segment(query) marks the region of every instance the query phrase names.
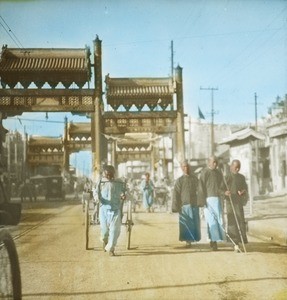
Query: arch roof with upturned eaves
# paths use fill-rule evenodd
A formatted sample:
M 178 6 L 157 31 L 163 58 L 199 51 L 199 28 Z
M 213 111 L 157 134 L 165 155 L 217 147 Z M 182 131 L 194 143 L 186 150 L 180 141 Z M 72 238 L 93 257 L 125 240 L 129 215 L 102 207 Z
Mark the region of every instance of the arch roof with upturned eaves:
M 39 136 L 30 136 L 28 142 L 30 146 L 56 146 L 61 146 L 63 145 L 63 141 L 61 137 L 40 136 Z
M 126 106 L 127 110 L 133 105 L 141 109 L 144 105 L 148 105 L 152 110 L 157 106 L 161 106 L 164 110 L 168 105 L 172 105 L 174 91 L 173 82 L 171 77 L 157 78 L 111 78 L 108 73 L 105 79 L 106 87 L 106 95 L 107 103 L 116 110 L 118 109 L 120 105 Z
M 0 60 L 0 71 L 1 83 L 4 88 L 7 84 L 10 88 L 14 88 L 18 82 L 26 89 L 33 81 L 39 89 L 47 82 L 51 87 L 55 87 L 60 82 L 67 88 L 73 83 L 77 84 L 78 87 L 82 87 L 86 83 L 90 81 L 91 74 L 90 50 L 88 47 L 79 49 L 51 48 L 26 48 L 24 49 L 8 48 L 6 44 L 2 49 Z

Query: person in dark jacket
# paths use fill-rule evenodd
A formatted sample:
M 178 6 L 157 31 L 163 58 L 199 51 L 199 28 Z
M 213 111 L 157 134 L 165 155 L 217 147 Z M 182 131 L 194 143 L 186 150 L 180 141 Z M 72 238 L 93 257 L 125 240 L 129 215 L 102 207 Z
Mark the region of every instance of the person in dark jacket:
M 249 198 L 248 193 L 248 189 L 246 181 L 244 175 L 239 173 L 241 165 L 239 160 L 236 159 L 232 161 L 230 168 L 231 173 L 226 177 L 225 196 L 226 201 L 227 219 L 227 230 L 228 234 L 235 244 L 234 249 L 235 252 L 240 252 L 239 243 L 242 242 L 247 243 L 245 220 L 243 207 L 245 206 Z M 236 214 L 236 219 L 234 218 Z
M 179 241 L 185 241 L 187 247 L 191 246 L 191 242 L 199 241 L 201 238 L 200 225 L 199 208 L 197 204 L 197 192 L 198 180 L 196 176 L 191 172 L 190 166 L 187 161 L 183 161 L 181 165 L 183 175 L 176 180 L 174 187 L 172 205 L 172 212 L 179 212 Z

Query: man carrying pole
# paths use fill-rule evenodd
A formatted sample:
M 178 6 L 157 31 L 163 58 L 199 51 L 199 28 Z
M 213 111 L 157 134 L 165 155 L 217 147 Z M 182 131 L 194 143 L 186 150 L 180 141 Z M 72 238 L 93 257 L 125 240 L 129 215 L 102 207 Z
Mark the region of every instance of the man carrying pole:
M 239 243 L 241 242 L 245 253 L 246 252 L 245 245 L 248 242 L 246 234 L 246 230 L 244 213 L 243 206 L 245 206 L 248 200 L 248 190 L 246 181 L 244 175 L 239 173 L 241 165 L 239 160 L 236 159 L 232 161 L 230 168 L 231 173 L 224 180 L 224 186 L 226 203 L 227 215 L 227 228 L 228 236 L 230 236 L 235 243 L 234 248 L 234 252 L 240 252 Z

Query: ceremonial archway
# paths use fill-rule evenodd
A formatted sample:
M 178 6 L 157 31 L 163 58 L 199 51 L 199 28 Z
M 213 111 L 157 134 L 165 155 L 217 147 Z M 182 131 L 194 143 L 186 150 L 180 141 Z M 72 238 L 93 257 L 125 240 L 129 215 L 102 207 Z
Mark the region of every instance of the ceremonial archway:
M 90 58 L 91 54 L 89 47 L 78 49 L 56 49 L 52 48 L 38 49 L 34 48 L 24 49 L 14 49 L 3 46 L 1 55 L 0 66 L 1 87 L 0 94 L 0 123 L 2 127 L 2 119 L 28 112 L 71 112 L 75 114 L 88 114 L 91 118 L 90 132 L 86 125 L 80 124 L 67 125 L 62 143 L 63 145 L 62 158 L 57 157 L 64 170 L 69 166 L 69 153 L 82 149 L 90 145 L 93 155 L 93 172 L 95 177 L 99 174 L 102 161 L 107 160 L 107 153 L 110 152 L 110 159 L 112 163 L 117 163 L 127 159 L 132 160 L 136 158 L 140 160 L 153 159 L 151 147 L 151 143 L 158 135 L 171 134 L 175 155 L 179 160 L 184 158 L 184 117 L 182 83 L 182 69 L 177 66 L 175 77 L 157 78 L 111 78 L 108 74 L 105 79 L 105 96 L 108 108 L 105 112 L 104 108 L 102 76 L 102 50 L 101 41 L 97 36 L 94 42 L 93 63 Z M 126 136 L 149 132 L 152 138 L 148 141 L 131 138 Z M 35 147 L 44 147 L 44 141 L 33 141 Z M 89 87 L 90 79 L 94 77 L 94 88 Z M 71 136 L 85 137 L 85 143 Z M 49 148 L 54 146 L 60 141 L 50 141 Z M 36 161 L 40 158 L 33 154 Z

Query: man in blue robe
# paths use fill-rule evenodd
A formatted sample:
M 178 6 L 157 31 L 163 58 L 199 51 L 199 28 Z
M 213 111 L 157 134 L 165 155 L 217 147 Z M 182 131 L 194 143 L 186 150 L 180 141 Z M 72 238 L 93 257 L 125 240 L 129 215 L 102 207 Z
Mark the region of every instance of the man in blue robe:
M 218 161 L 215 156 L 211 156 L 208 161 L 208 166 L 201 171 L 199 182 L 199 189 L 198 196 L 200 204 L 204 206 L 204 214 L 206 222 L 207 222 L 208 236 L 210 240 L 210 245 L 213 251 L 217 251 L 217 242 L 222 241 L 225 239 L 223 220 L 222 211 L 221 201 L 221 197 L 224 192 L 222 191 L 223 177 L 222 173 L 218 169 Z
M 154 189 L 155 187 L 153 182 L 150 178 L 150 173 L 147 172 L 145 175 L 145 179 L 142 180 L 140 186 L 141 192 L 142 190 L 143 201 L 143 205 L 147 213 L 153 211 L 152 207 L 154 199 Z
M 200 225 L 199 208 L 197 205 L 197 189 L 198 181 L 197 177 L 193 174 L 191 172 L 190 166 L 187 161 L 183 161 L 181 165 L 183 175 L 176 180 L 174 186 L 172 206 L 172 212 L 179 212 L 179 241 L 185 241 L 187 247 L 191 246 L 191 242 L 199 241 L 201 238 Z

